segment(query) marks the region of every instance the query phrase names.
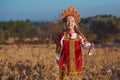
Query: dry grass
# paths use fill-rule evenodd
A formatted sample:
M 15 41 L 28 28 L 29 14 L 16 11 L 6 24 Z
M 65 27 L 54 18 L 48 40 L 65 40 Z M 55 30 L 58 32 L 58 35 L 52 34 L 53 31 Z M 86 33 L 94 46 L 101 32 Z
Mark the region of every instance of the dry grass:
M 51 45 L 50 49 L 49 47 L 48 49 L 46 45 L 12 45 L 4 46 L 6 45 L 1 45 L 0 48 L 0 80 L 58 80 L 58 65 L 56 64 L 55 53 L 55 45 Z M 87 55 L 86 51 L 83 48 L 83 80 L 120 80 L 120 48 L 115 48 L 96 48 L 95 50 L 95 54 L 92 56 Z

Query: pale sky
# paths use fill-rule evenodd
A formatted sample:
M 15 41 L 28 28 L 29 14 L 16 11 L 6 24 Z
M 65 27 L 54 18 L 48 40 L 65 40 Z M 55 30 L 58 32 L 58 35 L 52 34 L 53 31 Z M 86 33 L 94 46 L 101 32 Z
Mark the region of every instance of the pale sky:
M 120 18 L 120 0 L 0 0 L 0 21 L 18 20 L 24 20 L 29 19 L 33 21 L 50 21 L 55 19 L 59 19 L 60 13 L 61 13 L 63 9 L 71 5 L 72 6 L 76 8 L 80 13 L 82 18 L 95 16 L 98 15 L 110 14 L 115 16 L 119 16 Z

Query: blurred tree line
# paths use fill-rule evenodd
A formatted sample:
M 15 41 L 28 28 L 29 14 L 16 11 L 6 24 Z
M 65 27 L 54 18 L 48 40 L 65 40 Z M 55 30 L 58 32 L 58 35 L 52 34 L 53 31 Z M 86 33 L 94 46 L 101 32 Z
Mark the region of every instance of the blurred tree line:
M 58 20 L 50 22 L 32 22 L 28 19 L 24 21 L 15 21 L 11 20 L 9 21 L 1 21 L 0 24 L 0 43 L 3 44 L 3 43 L 6 44 L 9 37 L 10 38 L 14 38 L 14 39 L 18 38 L 19 39 L 15 40 L 15 43 L 23 43 L 25 38 L 28 38 L 32 40 L 33 38 L 37 38 L 39 39 L 38 43 L 45 43 L 46 40 L 49 40 L 53 42 L 56 42 L 58 36 L 61 32 L 63 30 L 64 24 L 60 21 Z M 115 41 L 119 41 L 120 43 L 120 17 L 109 15 L 99 15 L 97 16 L 85 18 L 82 18 L 80 23 L 78 24 L 81 31 L 87 38 L 90 41 L 92 41 L 99 44 L 100 43 L 111 43 Z

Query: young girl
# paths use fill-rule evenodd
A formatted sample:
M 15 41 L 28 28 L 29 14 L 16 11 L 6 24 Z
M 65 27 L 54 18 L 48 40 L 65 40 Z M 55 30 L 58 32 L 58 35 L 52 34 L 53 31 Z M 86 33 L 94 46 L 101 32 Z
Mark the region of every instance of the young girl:
M 56 49 L 56 58 L 58 62 L 59 66 L 59 80 L 75 80 L 73 79 L 78 80 L 82 79 L 80 77 L 82 70 L 82 56 L 81 45 L 87 49 L 88 49 L 89 56 L 90 55 L 92 55 L 91 49 L 92 49 L 93 44 L 92 44 L 86 40 L 86 39 L 82 33 L 81 33 L 79 29 L 77 29 L 77 24 L 80 20 L 80 15 L 76 9 L 73 9 L 75 8 L 71 6 L 67 8 L 62 12 L 61 17 L 62 20 L 65 24 L 66 29 L 59 35 Z M 76 77 L 77 76 L 79 77 Z

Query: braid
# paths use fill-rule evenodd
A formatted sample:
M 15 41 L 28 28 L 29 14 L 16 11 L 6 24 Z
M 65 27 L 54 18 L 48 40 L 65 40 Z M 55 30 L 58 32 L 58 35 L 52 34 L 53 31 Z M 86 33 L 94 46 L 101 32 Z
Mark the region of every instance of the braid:
M 83 38 L 84 42 L 87 42 L 87 40 L 84 35 L 83 35 L 79 29 L 76 29 L 75 32 L 81 36 Z

